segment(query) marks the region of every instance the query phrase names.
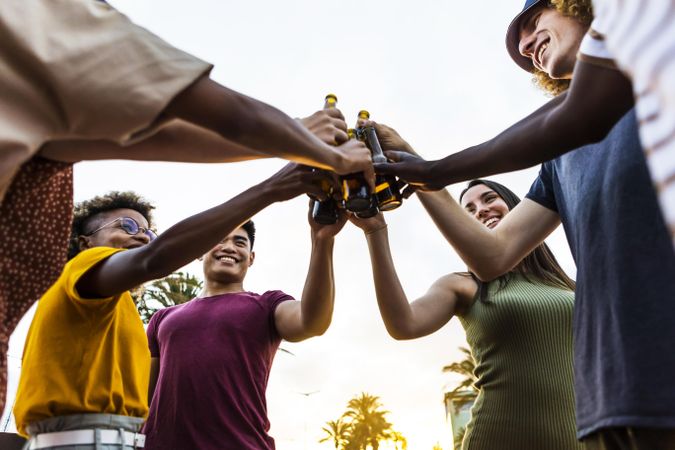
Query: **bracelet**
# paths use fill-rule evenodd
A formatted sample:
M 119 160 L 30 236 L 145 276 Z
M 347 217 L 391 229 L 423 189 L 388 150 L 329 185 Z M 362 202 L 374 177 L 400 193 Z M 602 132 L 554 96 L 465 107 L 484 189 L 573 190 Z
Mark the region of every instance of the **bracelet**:
M 376 229 L 366 232 L 365 233 L 366 236 L 377 232 L 383 230 L 387 228 L 387 224 L 384 224 L 384 225 Z

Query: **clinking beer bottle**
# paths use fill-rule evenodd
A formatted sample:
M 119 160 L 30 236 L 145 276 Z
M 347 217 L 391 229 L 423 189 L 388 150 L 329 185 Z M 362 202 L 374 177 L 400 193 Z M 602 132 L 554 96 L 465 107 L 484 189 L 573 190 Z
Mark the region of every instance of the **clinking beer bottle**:
M 328 195 L 327 199 L 320 201 L 316 199 L 313 204 L 312 215 L 312 219 L 317 223 L 324 225 L 328 225 L 335 224 L 338 220 L 339 216 L 338 205 L 336 201 L 333 197 L 333 186 L 327 181 L 321 181 L 321 189 Z M 328 94 L 325 98 L 324 109 L 331 109 L 336 108 L 337 98 L 334 94 Z
M 341 177 L 342 185 L 343 197 L 346 209 L 355 213 L 366 213 L 372 208 L 372 202 L 370 188 L 362 173 L 355 173 Z M 350 139 L 360 137 L 358 131 L 354 129 L 349 129 L 348 132 Z
M 382 211 L 390 211 L 399 207 L 402 203 L 402 196 L 400 192 L 396 178 L 392 175 L 377 175 L 375 182 L 375 195 L 378 207 Z M 387 162 L 387 159 L 383 152 L 379 142 L 375 128 L 372 126 L 366 126 L 363 131 L 368 145 L 372 153 L 373 162 L 378 163 Z
M 371 193 L 369 197 L 369 207 L 361 211 L 355 212 L 355 215 L 360 218 L 369 218 L 374 216 L 378 214 L 379 210 L 377 204 L 377 200 L 374 194 Z M 361 110 L 358 114 L 357 127 L 354 131 L 356 138 L 362 141 L 366 142 L 366 136 L 363 131 L 364 131 L 364 127 L 358 126 L 361 120 L 368 120 L 370 116 L 369 112 L 365 110 Z

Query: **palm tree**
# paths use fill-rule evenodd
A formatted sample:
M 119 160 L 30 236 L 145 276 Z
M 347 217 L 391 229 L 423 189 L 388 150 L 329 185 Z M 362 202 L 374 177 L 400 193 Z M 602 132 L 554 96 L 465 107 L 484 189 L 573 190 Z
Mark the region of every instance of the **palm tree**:
M 457 395 L 460 393 L 464 394 L 467 390 L 472 391 L 477 394 L 478 391 L 474 384 L 477 380 L 477 379 L 474 373 L 475 369 L 475 361 L 472 356 L 470 350 L 465 347 L 460 347 L 459 349 L 465 356 L 460 362 L 454 362 L 449 365 L 443 367 L 442 371 L 456 373 L 465 377 L 461 380 L 460 384 L 451 391 L 445 394 L 446 400 L 455 400 L 455 404 L 459 407 L 466 403 L 473 401 L 473 399 L 464 395 Z
M 381 442 L 388 441 L 393 442 L 398 450 L 407 450 L 407 440 L 402 434 L 394 430 L 392 426 L 385 417 L 389 412 L 383 409 L 379 397 L 364 392 L 348 401 L 347 409 L 337 421 L 329 421 L 323 429 L 327 436 L 318 442 L 332 441 L 336 449 L 343 450 L 378 450 Z
M 465 405 L 474 402 L 479 390 L 474 386 L 477 379 L 475 375 L 475 361 L 472 356 L 470 350 L 464 347 L 459 347 L 460 351 L 466 356 L 460 361 L 451 363 L 451 364 L 442 368 L 443 372 L 452 372 L 464 376 L 458 386 L 451 391 L 445 394 L 445 405 L 453 405 L 453 410 L 457 411 Z M 463 422 L 455 423 L 457 417 L 455 412 L 452 417 L 454 434 L 453 435 L 454 449 L 459 450 L 461 447 L 466 428 L 459 425 Z
M 143 288 L 140 293 L 135 294 L 136 305 L 142 320 L 147 324 L 154 313 L 159 310 L 168 307 L 185 303 L 198 296 L 204 283 L 195 276 L 188 273 L 180 272 L 176 272 L 162 279 L 153 282 Z
M 344 447 L 347 441 L 351 425 L 343 420 L 342 416 L 336 420 L 326 422 L 326 426 L 321 429 L 328 435 L 319 441 L 321 443 L 332 440 L 336 450 Z
M 344 416 L 350 419 L 352 427 L 353 440 L 359 442 L 364 450 L 369 445 L 374 450 L 378 450 L 380 441 L 388 440 L 393 431 L 392 424 L 387 421 L 385 417 L 389 412 L 385 410 L 381 410 L 382 405 L 377 397 L 364 392 L 349 401 Z
M 390 436 L 389 440 L 393 443 L 394 443 L 396 450 L 407 450 L 407 440 L 400 432 L 394 431 L 390 434 Z M 400 443 L 400 448 L 399 446 Z

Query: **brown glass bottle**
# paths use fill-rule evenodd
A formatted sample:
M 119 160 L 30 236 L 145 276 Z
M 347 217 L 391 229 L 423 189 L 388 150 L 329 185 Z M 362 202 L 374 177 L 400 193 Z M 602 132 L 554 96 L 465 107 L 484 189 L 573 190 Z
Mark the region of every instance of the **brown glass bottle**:
M 337 223 L 339 216 L 339 207 L 337 202 L 333 197 L 333 186 L 327 181 L 321 181 L 321 188 L 328 197 L 324 200 L 320 201 L 315 198 L 312 209 L 312 219 L 317 223 L 324 225 L 329 225 Z M 337 98 L 334 94 L 328 94 L 325 98 L 324 109 L 331 109 L 336 108 Z
M 390 211 L 399 207 L 402 203 L 402 196 L 398 187 L 398 183 L 394 175 L 377 175 L 375 182 L 375 196 L 377 199 L 377 204 L 380 211 Z M 384 154 L 380 145 L 375 128 L 372 126 L 367 126 L 362 131 L 365 137 L 367 144 L 371 151 L 374 163 L 388 162 Z
M 341 177 L 343 198 L 345 204 L 345 208 L 350 211 L 356 213 L 366 212 L 371 209 L 372 204 L 371 195 L 371 190 L 362 173 L 355 173 L 347 175 Z M 348 133 L 350 139 L 359 138 L 357 130 L 349 128 Z

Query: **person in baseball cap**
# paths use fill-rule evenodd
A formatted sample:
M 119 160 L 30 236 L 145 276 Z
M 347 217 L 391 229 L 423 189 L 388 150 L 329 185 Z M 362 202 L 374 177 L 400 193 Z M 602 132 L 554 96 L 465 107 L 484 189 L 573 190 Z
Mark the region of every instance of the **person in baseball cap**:
M 575 18 L 581 1 L 526 1 L 523 9 L 513 20 L 507 34 L 507 49 L 518 66 L 533 73 L 542 72 L 552 80 L 570 79 L 569 88 L 535 112 L 492 139 L 436 161 L 426 161 L 410 153 L 390 151 L 386 155 L 395 162 L 376 165 L 376 172 L 395 175 L 418 188 L 419 198 L 443 234 L 477 277 L 487 281 L 503 274 L 562 223 L 577 267 L 574 331 L 574 357 L 577 435 L 589 450 L 672 450 L 675 446 L 675 390 L 667 388 L 675 377 L 675 355 L 670 347 L 675 340 L 675 310 L 662 298 L 675 288 L 675 258 L 668 229 L 660 210 L 640 141 L 631 82 L 601 50 L 602 34 Z M 419 190 L 435 190 L 460 181 L 528 167 L 542 161 L 541 171 L 524 200 L 490 231 L 475 226 L 462 215 L 462 209 L 446 191 L 427 193 Z M 380 124 L 376 129 L 387 150 L 412 149 L 396 132 Z

